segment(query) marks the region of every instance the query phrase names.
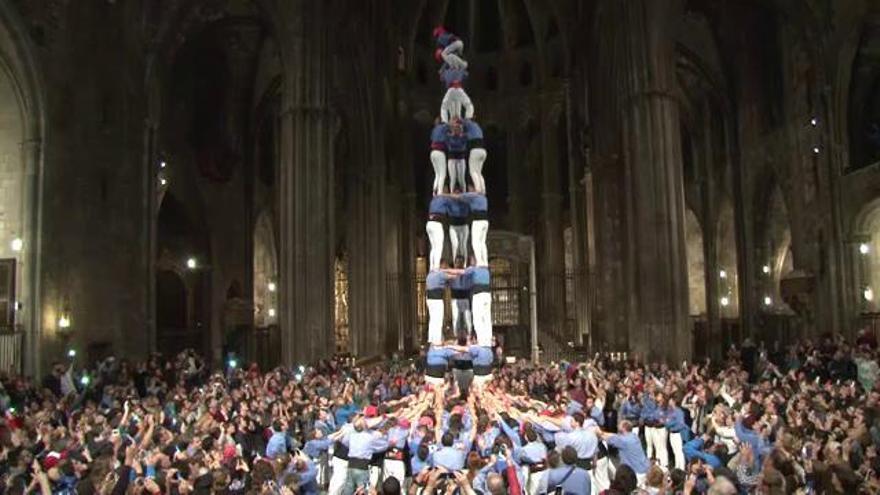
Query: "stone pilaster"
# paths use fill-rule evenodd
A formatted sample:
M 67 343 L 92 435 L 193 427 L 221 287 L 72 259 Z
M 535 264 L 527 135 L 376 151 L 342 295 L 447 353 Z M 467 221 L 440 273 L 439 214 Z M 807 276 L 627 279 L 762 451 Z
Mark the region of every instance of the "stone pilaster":
M 281 117 L 280 216 L 280 317 L 282 336 L 282 360 L 286 364 L 316 360 L 333 354 L 333 303 L 334 297 L 333 272 L 335 230 L 333 210 L 334 200 L 332 147 L 333 117 L 327 105 L 327 33 L 323 25 L 323 9 L 318 4 L 291 14 L 289 46 L 285 50 L 296 63 L 285 67 L 284 107 Z
M 538 247 L 537 252 L 540 283 L 538 316 L 542 323 L 542 330 L 561 337 L 564 333 L 565 317 L 565 277 L 562 214 L 562 197 L 560 170 L 560 155 L 558 133 L 557 123 L 560 106 L 556 95 L 545 94 L 542 99 L 541 128 L 541 188 L 540 202 L 541 220 L 537 229 Z
M 672 21 L 678 13 L 679 2 L 675 0 L 634 0 L 610 4 L 618 11 L 622 53 L 621 69 L 618 73 L 619 85 L 625 97 L 621 102 L 624 160 L 628 171 L 628 197 L 631 219 L 630 229 L 632 286 L 634 296 L 635 324 L 630 325 L 629 346 L 632 351 L 652 359 L 678 360 L 691 356 L 692 346 L 687 316 L 688 293 L 684 225 L 685 218 L 679 111 L 674 95 L 676 86 L 673 42 L 671 36 Z

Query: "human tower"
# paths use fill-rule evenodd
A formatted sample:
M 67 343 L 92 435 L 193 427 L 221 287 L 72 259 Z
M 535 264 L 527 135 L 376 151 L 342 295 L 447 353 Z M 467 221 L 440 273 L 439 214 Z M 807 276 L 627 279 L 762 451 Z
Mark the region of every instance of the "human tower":
M 463 58 L 464 42 L 441 26 L 432 31 L 437 47 L 434 58 L 440 63 L 439 76 L 446 89 L 440 108 L 440 116 L 431 132 L 431 146 L 430 159 L 435 173 L 426 229 L 430 243 L 429 270 L 426 280 L 426 292 L 428 315 L 428 342 L 433 349 L 442 346 L 446 288 L 451 289 L 452 325 L 458 344 L 470 343 L 485 350 L 492 347 L 490 274 L 486 241 L 489 224 L 485 182 L 481 170 L 488 155 L 484 147 L 482 130 L 474 119 L 474 106 L 463 87 L 468 75 L 468 62 Z M 444 259 L 444 246 L 447 235 L 450 242 L 451 259 Z

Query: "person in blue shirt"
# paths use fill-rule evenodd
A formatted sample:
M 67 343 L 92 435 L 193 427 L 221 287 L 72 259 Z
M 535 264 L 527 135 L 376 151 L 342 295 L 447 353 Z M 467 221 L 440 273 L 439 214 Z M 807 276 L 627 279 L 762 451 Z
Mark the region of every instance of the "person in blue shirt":
M 526 478 L 526 493 L 544 493 L 547 489 L 547 464 L 546 464 L 548 452 L 546 447 L 540 438 L 537 432 L 530 423 L 526 423 L 524 429 L 523 437 L 525 444 L 515 442 L 513 453 L 513 458 L 517 463 L 526 467 L 528 474 Z
M 442 255 L 445 237 L 444 224 L 447 220 L 449 211 L 449 206 L 454 199 L 450 196 L 440 194 L 434 196 L 429 203 L 428 214 L 428 218 L 425 226 L 430 245 L 429 262 L 429 270 L 432 271 L 441 269 Z
M 437 121 L 431 132 L 431 147 L 430 158 L 435 174 L 432 190 L 434 196 L 442 195 L 446 191 L 445 187 L 446 175 L 446 150 L 445 137 L 446 129 L 445 124 Z
M 628 420 L 622 420 L 618 427 L 620 433 L 614 434 L 602 432 L 600 434 L 603 440 L 610 446 L 617 448 L 620 464 L 628 465 L 635 473 L 641 485 L 650 468 L 650 464 L 648 460 L 639 438 L 633 431 L 633 424 Z
M 293 487 L 296 488 L 295 493 L 306 495 L 319 495 L 319 488 L 317 480 L 318 472 L 315 463 L 304 457 L 300 456 L 295 459 L 293 466 Z
M 488 266 L 488 252 L 486 243 L 489 227 L 488 206 L 488 202 L 484 193 L 472 191 L 460 195 L 459 199 L 467 203 L 469 212 L 471 243 L 475 260 L 473 264 L 480 266 Z
M 562 451 L 561 455 L 563 466 L 556 467 L 550 470 L 547 476 L 547 487 L 548 493 L 553 493 L 557 488 L 561 488 L 563 493 L 567 495 L 590 495 L 592 492 L 591 479 L 588 471 L 578 466 L 578 455 L 575 449 L 570 446 L 566 446 Z
M 639 434 L 639 425 L 641 418 L 642 404 L 637 395 L 631 392 L 632 391 L 628 388 L 623 391 L 625 397 L 621 404 L 621 407 L 619 413 L 621 420 L 626 420 L 630 422 L 632 426 L 632 431 L 637 437 Z
M 474 332 L 476 333 L 477 345 L 488 347 L 492 345 L 492 321 L 491 304 L 492 300 L 491 287 L 491 277 L 489 267 L 477 265 L 468 267 L 465 271 L 465 275 L 470 277 L 471 287 L 471 297 L 472 301 L 471 306 Z
M 423 442 L 416 448 L 416 454 L 412 456 L 410 460 L 412 477 L 415 478 L 423 471 L 431 467 L 433 463 L 432 453 L 431 449 L 427 443 Z
M 403 418 L 399 418 L 389 430 L 388 434 L 389 448 L 385 455 L 383 463 L 383 471 L 385 478 L 395 477 L 402 486 L 406 476 L 407 442 L 411 425 L 407 419 Z
M 368 490 L 369 480 L 369 468 L 371 459 L 376 453 L 386 451 L 389 445 L 388 439 L 380 433 L 368 429 L 364 418 L 358 418 L 354 423 L 353 428 L 346 430 L 341 436 L 341 441 L 348 446 L 348 470 L 344 493 L 353 494 L 360 486 Z
M 668 435 L 665 425 L 665 419 L 662 411 L 658 404 L 666 403 L 663 399 L 663 395 L 659 393 L 655 396 L 646 390 L 644 395 L 641 416 L 642 421 L 645 426 L 645 436 L 647 448 L 647 454 L 648 458 L 655 458 L 660 466 L 665 470 L 668 466 L 668 460 L 667 443 Z
M 737 416 L 734 428 L 737 439 L 741 442 L 749 445 L 754 453 L 754 463 L 757 468 L 762 465 L 764 457 L 770 452 L 771 448 L 767 441 L 760 433 L 756 432 L 753 428 L 755 421 L 754 417 L 748 417 L 744 419 Z
M 336 425 L 342 426 L 349 422 L 349 419 L 358 411 L 358 407 L 353 402 L 346 402 L 341 398 L 337 400 L 336 407 L 334 414 L 334 420 Z
M 669 397 L 664 414 L 665 421 L 664 424 L 669 433 L 669 439 L 673 452 L 675 465 L 676 469 L 685 469 L 685 456 L 683 450 L 683 444 L 690 439 L 690 431 L 685 421 L 684 411 L 679 407 L 675 398 Z
M 588 413 L 589 418 L 591 418 L 599 427 L 604 426 L 605 420 L 603 411 L 601 406 L 596 403 L 594 398 L 590 396 L 586 397 L 586 402 L 584 406 L 584 411 Z
M 452 323 L 453 331 L 455 336 L 469 336 L 473 330 L 470 304 L 471 286 L 470 278 L 463 273 L 449 281 L 449 285 L 451 294 L 452 310 Z M 463 268 L 465 257 L 458 257 L 455 261 L 456 268 Z M 451 226 L 450 235 L 452 238 L 455 228 Z M 463 250 L 467 251 L 466 243 Z
M 485 195 L 486 191 L 486 187 L 485 180 L 482 174 L 483 165 L 486 159 L 487 155 L 483 142 L 483 132 L 479 125 L 474 121 L 470 119 L 466 119 L 463 123 L 466 137 L 467 135 L 469 152 L 468 159 L 468 168 L 475 192 Z
M 431 345 L 428 350 L 426 356 L 425 382 L 430 385 L 437 386 L 445 384 L 445 374 L 448 369 L 449 360 L 456 354 L 456 351 L 450 347 L 435 345 Z
M 265 457 L 272 459 L 279 457 L 288 452 L 288 437 L 282 422 L 277 420 L 272 423 L 272 434 L 267 444 L 266 448 Z
M 451 432 L 447 432 L 441 436 L 441 447 L 434 452 L 432 458 L 432 467 L 441 467 L 449 471 L 456 471 L 464 469 L 467 453 L 470 449 L 465 449 L 455 445 L 455 435 Z
M 315 428 L 309 434 L 308 439 L 302 448 L 302 453 L 307 457 L 315 464 L 317 472 L 317 478 L 322 484 L 329 469 L 327 454 L 330 448 L 333 444 L 333 440 L 327 437 L 321 429 Z
M 437 26 L 432 33 L 434 40 L 437 45 L 437 49 L 435 53 L 435 59 L 443 62 L 454 68 L 467 68 L 467 62 L 461 58 L 464 50 L 464 43 L 459 37 L 448 31 L 442 26 Z
M 493 369 L 494 353 L 491 347 L 477 345 L 475 335 L 471 338 L 471 344 L 469 348 L 473 363 L 474 371 L 474 379 L 473 383 L 476 388 L 481 389 L 487 385 L 493 379 Z
M 455 263 L 457 267 L 463 267 L 464 261 L 468 257 L 469 212 L 467 203 L 454 196 L 447 209 L 448 213 L 449 232 L 451 251 L 451 258 Z
M 428 340 L 430 344 L 436 345 L 440 345 L 442 341 L 443 326 L 445 311 L 445 289 L 449 281 L 454 276 L 446 272 L 448 271 L 442 267 L 438 269 L 433 269 L 426 275 L 426 304 L 428 312 Z
M 724 463 L 721 456 L 725 456 L 726 447 L 722 444 L 716 444 L 710 443 L 709 435 L 704 435 L 694 438 L 684 444 L 683 451 L 687 462 L 690 462 L 694 459 L 698 459 L 715 469 L 721 467 Z

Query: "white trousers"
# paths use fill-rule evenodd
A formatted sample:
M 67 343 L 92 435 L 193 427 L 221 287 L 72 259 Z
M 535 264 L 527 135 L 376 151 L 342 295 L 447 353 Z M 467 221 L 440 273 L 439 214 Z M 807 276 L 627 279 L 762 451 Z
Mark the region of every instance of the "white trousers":
M 447 161 L 449 176 L 449 188 L 450 192 L 460 191 L 461 192 L 466 191 L 466 178 L 465 174 L 466 168 L 466 164 L 464 159 L 448 159 Z
M 460 257 L 462 258 L 463 262 L 467 262 L 468 256 L 468 242 L 469 228 L 467 224 L 462 225 L 450 225 L 450 242 L 452 250 L 451 254 L 453 263 Z
M 322 456 L 317 458 L 312 459 L 316 467 L 316 479 L 318 486 L 322 488 L 326 486 L 329 481 L 329 477 L 330 471 L 329 462 L 326 456 Z
M 476 148 L 469 151 L 468 163 L 469 173 L 476 192 L 485 193 L 486 188 L 484 179 L 482 173 L 482 168 L 487 156 L 486 150 L 482 148 Z
M 348 461 L 340 459 L 336 456 L 332 457 L 330 462 L 331 470 L 331 474 L 328 489 L 328 495 L 341 495 L 347 478 Z
M 487 244 L 486 244 L 489 227 L 489 220 L 475 220 L 471 222 L 471 227 L 470 231 L 472 246 L 477 267 L 478 266 L 488 266 L 489 264 Z
M 430 158 L 435 174 L 433 186 L 433 194 L 442 194 L 444 189 L 446 178 L 446 158 L 445 153 L 439 150 L 432 150 L 430 154 Z
M 666 428 L 646 427 L 646 438 L 647 450 L 646 454 L 649 459 L 654 456 L 661 467 L 665 470 L 668 468 L 667 433 Z
M 444 299 L 427 299 L 426 303 L 428 312 L 428 341 L 433 345 L 441 345 L 442 341 L 443 325 L 444 321 L 445 303 Z
M 406 472 L 404 461 L 387 459 L 383 462 L 383 480 L 393 477 L 397 479 L 401 487 L 404 487 Z
M 472 323 L 472 317 L 470 303 L 470 299 L 452 299 L 453 310 L 452 315 L 452 319 L 453 329 L 456 337 L 460 335 L 470 336 L 471 332 L 473 328 Z
M 683 450 L 683 439 L 681 433 L 669 433 L 669 440 L 672 450 L 674 458 L 675 468 L 685 470 L 685 456 Z
M 448 45 L 441 53 L 441 56 L 444 62 L 454 69 L 466 69 L 468 65 L 466 61 L 460 56 L 464 49 L 464 45 L 462 40 L 456 40 Z
M 459 87 L 450 87 L 447 90 L 441 102 L 441 119 L 443 123 L 448 123 L 455 118 L 461 118 L 472 119 L 474 115 L 474 107 L 471 100 L 465 91 Z M 461 114 L 464 109 L 464 115 Z
M 591 492 L 596 495 L 610 488 L 612 474 L 608 471 L 612 466 L 610 458 L 607 456 L 596 461 L 593 470 L 590 471 L 591 483 Z
M 491 306 L 492 296 L 490 292 L 481 292 L 472 296 L 472 307 L 473 325 L 477 340 L 477 345 L 488 347 L 492 346 L 492 321 Z
M 440 268 L 440 264 L 442 257 L 444 242 L 444 234 L 443 223 L 436 221 L 428 221 L 426 224 L 426 230 L 430 243 L 429 266 L 429 270 L 436 270 Z
M 546 470 L 530 474 L 528 467 L 525 467 L 523 475 L 526 477 L 526 482 L 525 493 L 529 495 L 539 495 L 547 493 L 548 485 L 548 471 Z
M 382 467 L 370 465 L 369 470 L 369 486 L 371 489 L 377 486 L 381 482 L 382 478 Z

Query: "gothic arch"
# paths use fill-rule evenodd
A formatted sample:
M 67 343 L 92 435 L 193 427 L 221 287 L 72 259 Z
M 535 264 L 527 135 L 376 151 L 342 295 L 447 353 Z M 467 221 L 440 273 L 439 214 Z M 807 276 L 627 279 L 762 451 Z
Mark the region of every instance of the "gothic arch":
M 0 201 L 0 205 L 13 194 L 16 198 L 15 215 L 7 215 L 7 228 L 0 230 L 0 257 L 15 257 L 20 259 L 16 285 L 16 291 L 24 306 L 16 315 L 16 324 L 31 336 L 25 340 L 27 347 L 24 353 L 24 368 L 27 373 L 35 375 L 40 372 L 41 364 L 42 322 L 47 319 L 53 321 L 51 317 L 59 308 L 42 306 L 41 262 L 42 198 L 44 168 L 42 148 L 45 142 L 45 106 L 46 90 L 28 28 L 12 2 L 0 2 L 0 76 L 3 80 L 3 124 L 7 142 L 2 159 L 12 181 Z M 7 254 L 15 237 L 23 239 L 23 250 Z M 15 223 L 15 233 L 8 232 L 10 223 Z

